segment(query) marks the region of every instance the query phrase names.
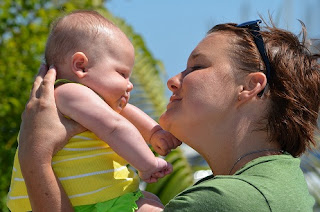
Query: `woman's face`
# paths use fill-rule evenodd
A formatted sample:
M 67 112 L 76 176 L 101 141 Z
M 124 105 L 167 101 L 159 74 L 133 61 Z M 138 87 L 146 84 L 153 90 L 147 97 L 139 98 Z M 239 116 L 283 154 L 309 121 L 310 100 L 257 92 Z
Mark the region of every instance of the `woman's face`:
M 186 70 L 168 80 L 168 88 L 173 92 L 166 110 L 162 115 L 159 120 L 162 127 L 170 132 L 182 141 L 193 147 L 194 147 L 191 140 L 199 138 L 204 133 L 208 135 L 219 129 L 220 125 L 226 122 L 228 118 L 228 111 L 231 110 L 237 99 L 237 87 L 233 70 L 232 69 L 229 55 L 231 50 L 230 40 L 231 35 L 215 32 L 203 39 L 193 51 L 189 57 Z

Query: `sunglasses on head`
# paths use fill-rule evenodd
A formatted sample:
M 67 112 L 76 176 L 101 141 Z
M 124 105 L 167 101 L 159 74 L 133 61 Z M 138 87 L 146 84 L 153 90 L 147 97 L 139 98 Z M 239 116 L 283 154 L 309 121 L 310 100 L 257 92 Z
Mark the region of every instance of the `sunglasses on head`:
M 266 72 L 267 82 L 269 85 L 271 81 L 271 76 L 270 78 L 271 73 L 271 69 L 269 60 L 266 53 L 265 47 L 261 34 L 259 33 L 260 29 L 259 24 L 263 21 L 259 20 L 254 20 L 256 21 L 250 21 L 240 24 L 239 23 L 236 27 L 249 29 L 250 33 L 251 33 L 255 43 L 261 56 L 266 68 Z M 258 96 L 261 97 L 264 92 L 266 87 L 260 92 L 259 92 Z

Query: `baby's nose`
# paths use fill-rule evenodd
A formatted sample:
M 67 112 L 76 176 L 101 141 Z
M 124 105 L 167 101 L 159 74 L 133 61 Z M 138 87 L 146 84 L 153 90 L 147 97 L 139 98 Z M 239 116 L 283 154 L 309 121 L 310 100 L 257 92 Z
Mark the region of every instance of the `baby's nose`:
M 127 91 L 128 92 L 130 92 L 133 88 L 133 84 L 129 81 L 128 80 Z

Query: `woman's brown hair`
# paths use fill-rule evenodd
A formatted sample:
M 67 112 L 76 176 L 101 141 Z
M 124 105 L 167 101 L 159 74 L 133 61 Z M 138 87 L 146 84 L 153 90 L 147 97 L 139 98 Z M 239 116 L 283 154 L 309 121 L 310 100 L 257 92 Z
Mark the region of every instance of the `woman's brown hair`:
M 269 90 L 266 95 L 270 98 L 270 107 L 266 118 L 267 124 L 264 130 L 267 130 L 270 141 L 277 141 L 281 146 L 282 150 L 286 151 L 295 156 L 299 156 L 312 146 L 310 145 L 315 145 L 314 133 L 317 128 L 317 123 L 320 101 L 320 66 L 318 62 L 319 54 L 315 54 L 310 52 L 305 45 L 306 37 L 306 32 L 304 24 L 302 22 L 302 41 L 300 42 L 297 36 L 288 31 L 277 28 L 271 21 L 272 26 L 267 25 L 261 33 L 265 45 L 266 51 L 271 67 L 271 80 L 268 82 Z M 249 29 L 236 27 L 236 24 L 230 23 L 228 24 L 219 24 L 209 30 L 208 34 L 215 32 L 229 32 L 232 47 L 231 56 L 237 68 L 246 72 L 255 72 L 260 71 L 265 72 L 265 66 Z

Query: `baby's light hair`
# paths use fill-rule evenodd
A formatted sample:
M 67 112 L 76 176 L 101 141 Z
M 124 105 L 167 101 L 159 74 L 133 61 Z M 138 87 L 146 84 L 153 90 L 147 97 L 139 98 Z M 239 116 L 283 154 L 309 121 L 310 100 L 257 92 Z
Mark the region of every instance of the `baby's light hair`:
M 108 37 L 113 36 L 114 29 L 120 31 L 114 24 L 96 11 L 79 10 L 71 13 L 58 19 L 53 23 L 51 31 L 46 44 L 45 55 L 45 61 L 48 67 L 54 65 L 59 68 L 59 65 L 66 63 L 65 59 L 68 54 L 79 51 L 91 56 L 94 60 L 102 54 L 105 49 L 104 46 L 108 47 Z M 104 33 L 107 33 L 107 36 L 100 36 Z

